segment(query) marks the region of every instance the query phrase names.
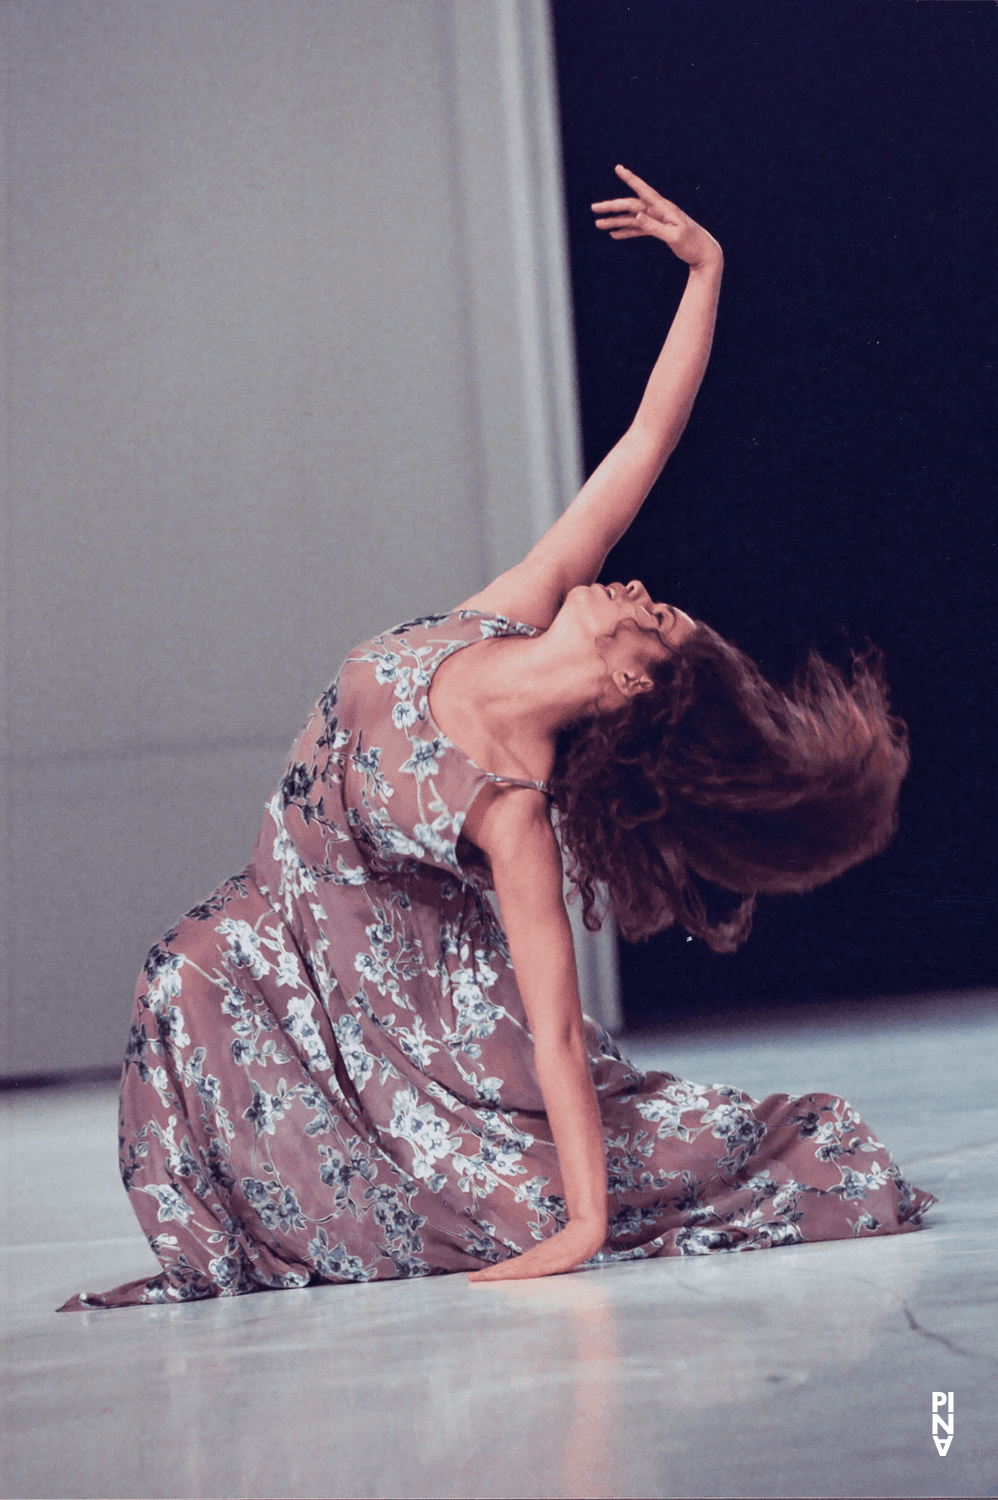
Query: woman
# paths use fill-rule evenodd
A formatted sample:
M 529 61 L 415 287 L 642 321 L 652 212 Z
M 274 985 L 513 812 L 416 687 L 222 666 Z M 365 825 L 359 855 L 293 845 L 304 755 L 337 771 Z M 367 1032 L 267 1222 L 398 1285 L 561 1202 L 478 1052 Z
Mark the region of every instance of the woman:
M 890 717 L 877 667 L 859 663 L 851 684 L 816 659 L 790 696 L 775 691 L 741 653 L 675 607 L 653 602 L 641 583 L 596 585 L 605 556 L 633 519 L 685 427 L 710 351 L 723 255 L 709 234 L 621 166 L 616 170 L 636 196 L 596 204 L 597 225 L 619 239 L 654 235 L 690 266 L 687 287 L 632 426 L 526 560 L 450 612 L 403 624 L 354 650 L 298 737 L 247 869 L 190 912 L 150 953 L 140 980 L 121 1093 L 121 1160 L 125 1185 L 164 1271 L 110 1293 L 72 1298 L 73 1309 L 469 1269 L 472 1282 L 563 1273 L 590 1260 L 701 1253 L 915 1229 L 932 1198 L 911 1188 L 848 1104 L 828 1094 L 763 1100 L 635 1069 L 581 1012 L 563 888 L 561 840 L 590 925 L 600 879 L 626 935 L 644 936 L 677 920 L 722 951 L 747 936 L 754 892 L 810 889 L 883 847 L 893 833 L 898 788 L 908 766 L 903 726 Z M 733 914 L 711 922 L 698 883 L 702 878 L 735 893 Z

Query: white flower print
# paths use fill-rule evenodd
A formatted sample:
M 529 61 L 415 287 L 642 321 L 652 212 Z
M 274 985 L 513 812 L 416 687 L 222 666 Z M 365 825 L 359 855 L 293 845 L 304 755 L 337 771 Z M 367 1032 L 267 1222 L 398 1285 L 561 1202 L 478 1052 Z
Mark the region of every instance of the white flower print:
M 272 848 L 272 857 L 280 869 L 278 894 L 284 896 L 288 913 L 292 910 L 294 900 L 308 894 L 314 894 L 317 888 L 315 879 L 297 851 L 284 825 L 282 799 L 279 790 L 268 804 L 267 809 L 277 828 Z
M 260 979 L 271 972 L 271 966 L 263 955 L 260 937 L 246 921 L 224 918 L 215 930 L 218 934 L 230 938 L 230 947 L 224 958 L 231 967 L 248 969 L 253 979 Z
M 314 1019 L 312 994 L 293 996 L 288 1003 L 287 1013 L 282 1024 L 287 1033 L 294 1039 L 307 1055 L 313 1067 L 327 1071 L 332 1069 L 333 1065 Z
M 846 1199 L 867 1198 L 869 1182 L 866 1174 L 859 1173 L 849 1168 L 840 1167 L 841 1184 L 834 1190 Z
M 288 987 L 297 988 L 302 985 L 302 976 L 297 957 L 294 953 L 285 949 L 282 945 L 277 957 L 276 976 L 276 983 L 278 987 Z
M 416 1015 L 411 1031 L 398 1027 L 396 1033 L 397 1040 L 410 1061 L 422 1071 L 427 1071 L 430 1067 L 433 1054 L 440 1050 L 438 1045 L 431 1040 L 422 1016 Z
M 757 1247 L 777 1247 L 785 1245 L 796 1245 L 804 1242 L 804 1237 L 798 1224 L 788 1220 L 775 1220 L 759 1227 L 754 1235 L 737 1248 L 745 1250 Z
M 431 740 L 411 740 L 412 754 L 399 768 L 400 772 L 415 776 L 418 782 L 422 782 L 439 772 L 439 759 L 447 748 L 441 739 L 435 737 Z
M 273 1095 L 266 1092 L 252 1077 L 250 1081 L 254 1096 L 253 1102 L 243 1113 L 243 1118 L 250 1122 L 256 1135 L 264 1134 L 275 1135 L 276 1123 L 283 1119 L 286 1094 L 283 1082 L 279 1083 L 277 1093 Z
M 148 992 L 150 1006 L 156 1012 L 166 1009 L 172 1001 L 178 998 L 182 991 L 181 969 L 185 960 L 182 954 L 163 953 L 155 969 L 155 976 L 150 984 Z
M 354 768 L 363 773 L 365 795 L 373 789 L 383 801 L 389 800 L 394 794 L 394 790 L 381 771 L 382 747 L 371 745 L 363 750 L 358 740 L 358 747 L 351 758 Z
M 438 818 L 432 825 L 422 822 L 415 825 L 414 832 L 426 851 L 432 857 L 457 869 L 456 846 L 455 841 L 446 837 L 444 831 L 449 825 L 450 819 Z
M 358 1091 L 362 1091 L 374 1068 L 374 1061 L 364 1044 L 364 1032 L 355 1017 L 348 1015 L 335 1022 L 333 1027 L 339 1050 L 351 1079 Z
M 681 1125 L 682 1106 L 662 1098 L 653 1098 L 638 1101 L 637 1108 L 642 1117 L 650 1122 L 659 1124 L 658 1138 L 663 1139 L 683 1133 L 688 1139 L 689 1133 Z
M 419 720 L 419 714 L 414 704 L 410 701 L 402 701 L 394 706 L 392 713 L 392 721 L 396 728 L 404 731 Z
M 524 1173 L 527 1169 L 522 1164 L 522 1155 L 533 1143 L 534 1137 L 527 1133 L 516 1130 L 500 1112 L 483 1108 L 476 1113 L 481 1123 L 479 1149 L 473 1154 L 455 1154 L 452 1161 L 458 1173 L 489 1182 L 498 1174 L 506 1176 Z
M 370 811 L 369 827 L 379 847 L 379 852 L 388 856 L 400 856 L 412 858 L 422 858 L 424 853 L 421 844 L 410 838 L 400 829 L 396 827 L 381 809 Z M 418 840 L 420 833 L 418 825 L 414 830 Z
M 242 991 L 229 979 L 225 976 L 219 976 L 218 982 L 224 996 L 221 1006 L 222 1013 L 228 1016 L 237 1017 L 243 1017 L 245 1013 L 246 999 Z
M 309 1244 L 309 1253 L 316 1268 L 321 1274 L 332 1279 L 350 1282 L 361 1282 L 373 1279 L 377 1273 L 374 1269 L 365 1266 L 359 1257 L 349 1254 L 342 1242 L 330 1248 L 328 1236 L 323 1228 L 319 1227 L 315 1237 Z
M 156 1091 L 162 1105 L 168 1107 L 176 1104 L 176 1098 L 167 1072 L 161 1065 L 149 1069 L 149 1080 Z
M 487 989 L 492 987 L 496 984 L 499 977 L 498 971 L 489 964 L 488 960 L 489 956 L 484 949 L 476 949 L 474 954 L 475 962 L 474 970 L 476 981 Z
M 448 1135 L 446 1122 L 436 1115 L 431 1103 L 419 1105 L 416 1088 L 411 1084 L 405 1089 L 396 1091 L 393 1100 L 393 1113 L 389 1123 L 391 1137 L 404 1139 L 412 1146 L 414 1155 L 413 1174 L 425 1181 L 433 1176 L 432 1167 L 437 1160 L 454 1152 L 460 1143 L 459 1137 Z
M 504 616 L 483 617 L 479 623 L 482 638 L 488 639 L 499 636 L 516 635 L 533 635 L 537 632 L 534 627 L 510 620 Z
M 709 1108 L 709 1101 L 705 1087 L 692 1081 L 674 1080 L 650 1097 L 639 1101 L 636 1106 L 642 1117 L 652 1123 L 659 1122 L 658 1139 L 665 1139 L 673 1135 L 686 1140 L 690 1139 L 690 1130 L 680 1122 L 682 1115 L 688 1111 L 701 1113 Z
M 190 1037 L 184 1030 L 184 1016 L 179 1007 L 172 1005 L 160 1010 L 152 1004 L 153 1013 L 157 1015 L 159 1041 L 168 1042 L 174 1049 L 181 1049 L 190 1045 Z
M 481 1104 L 497 1106 L 501 1104 L 501 1091 L 504 1081 L 501 1077 L 487 1077 L 480 1079 L 473 1079 L 476 1098 Z
M 817 1125 L 812 1134 L 812 1138 L 819 1160 L 830 1161 L 845 1153 L 848 1149 L 840 1138 L 840 1128 L 836 1120 L 826 1120 Z
M 722 1164 L 737 1172 L 753 1153 L 766 1132 L 766 1125 L 756 1120 L 749 1110 L 732 1103 L 726 1103 L 704 1113 L 701 1118 L 704 1124 L 710 1124 L 712 1135 L 726 1142 L 728 1150 Z
M 143 1186 L 138 1190 L 156 1199 L 159 1205 L 157 1218 L 159 1222 L 178 1221 L 186 1225 L 191 1216 L 193 1209 L 183 1194 L 169 1184 L 152 1184 Z
M 482 991 L 476 971 L 462 967 L 451 975 L 452 984 L 451 995 L 456 1015 L 456 1032 L 465 1039 L 485 1039 L 493 1034 L 497 1022 L 504 1013 L 502 1008 L 491 1003 Z
M 544 1237 L 543 1231 L 548 1222 L 553 1220 L 556 1227 L 563 1227 L 567 1221 L 567 1212 L 564 1198 L 555 1194 L 545 1195 L 543 1190 L 548 1184 L 548 1178 L 537 1176 L 524 1183 L 520 1183 L 515 1186 L 513 1196 L 515 1202 L 527 1204 L 535 1212 L 535 1218 L 527 1223 L 532 1239 L 539 1240 Z
M 395 681 L 398 669 L 401 663 L 401 657 L 390 651 L 379 654 L 371 654 L 366 659 L 375 661 L 375 676 L 378 683 L 384 685 Z
M 735 1237 L 725 1229 L 701 1227 L 688 1227 L 680 1230 L 676 1237 L 676 1243 L 683 1255 L 703 1255 L 735 1249 Z
M 791 1179 L 779 1186 L 772 1198 L 772 1208 L 774 1212 L 781 1213 L 794 1204 L 804 1190 L 803 1185 L 795 1180 Z
M 880 1226 L 879 1220 L 870 1212 L 864 1212 L 855 1220 L 847 1220 L 852 1228 L 854 1237 L 859 1237 L 864 1233 L 875 1233 Z

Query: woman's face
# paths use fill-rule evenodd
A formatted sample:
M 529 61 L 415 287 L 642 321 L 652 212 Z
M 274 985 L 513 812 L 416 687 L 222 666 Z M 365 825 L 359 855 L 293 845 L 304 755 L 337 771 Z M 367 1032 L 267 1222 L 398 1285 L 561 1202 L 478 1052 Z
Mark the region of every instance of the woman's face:
M 651 686 L 646 672 L 656 662 L 662 660 L 696 630 L 695 621 L 674 606 L 654 602 L 641 581 L 633 580 L 626 585 L 620 584 L 580 586 L 569 593 L 562 608 L 580 637 L 580 647 L 589 647 L 598 655 L 623 698 Z
M 584 585 L 570 591 L 563 607 L 570 606 L 580 625 L 598 637 L 613 635 L 623 621 L 632 621 L 647 638 L 646 645 L 658 659 L 683 642 L 696 629 L 694 620 L 675 606 L 653 601 L 644 585 L 637 579 L 625 585 L 620 583 Z

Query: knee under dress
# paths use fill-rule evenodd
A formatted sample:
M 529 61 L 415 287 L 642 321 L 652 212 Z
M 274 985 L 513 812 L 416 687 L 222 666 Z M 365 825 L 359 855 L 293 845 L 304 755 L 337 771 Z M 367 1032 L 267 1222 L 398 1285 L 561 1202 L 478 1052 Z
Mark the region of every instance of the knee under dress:
M 121 1087 L 120 1160 L 125 1188 L 162 1271 L 106 1293 L 80 1293 L 64 1309 L 108 1308 L 304 1286 L 467 1271 L 527 1250 L 566 1222 L 558 1163 L 534 1066 L 532 1041 L 502 928 L 488 897 L 489 867 L 459 835 L 467 810 L 484 783 L 507 781 L 477 767 L 433 722 L 427 697 L 434 670 L 450 654 L 485 638 L 538 632 L 501 616 L 462 609 L 401 624 L 353 651 L 306 721 L 266 812 L 250 865 L 189 912 L 150 952 L 139 981 Z M 592 1262 L 727 1252 L 916 1230 L 933 1197 L 908 1185 L 887 1151 L 844 1099 L 824 1094 L 754 1100 L 735 1087 L 701 1084 L 634 1067 L 599 1026 L 586 1021 L 586 1038 L 605 1136 L 611 1220 L 605 1245 Z

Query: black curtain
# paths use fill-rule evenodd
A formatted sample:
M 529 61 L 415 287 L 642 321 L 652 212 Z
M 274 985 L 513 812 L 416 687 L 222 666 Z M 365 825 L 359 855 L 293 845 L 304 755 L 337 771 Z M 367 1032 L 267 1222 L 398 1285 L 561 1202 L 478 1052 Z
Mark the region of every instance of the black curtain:
M 840 664 L 869 639 L 884 649 L 895 709 L 909 722 L 914 753 L 897 840 L 885 854 L 811 896 L 761 900 L 753 936 L 736 956 L 718 957 L 676 930 L 622 950 L 626 1020 L 637 1027 L 669 1016 L 803 999 L 985 986 L 997 980 L 995 726 L 995 215 L 998 10 L 979 0 L 632 0 L 554 0 L 586 469 L 591 471 L 629 423 L 684 282 L 684 270 L 657 241 L 613 242 L 593 228 L 589 202 L 616 194 L 615 161 L 629 166 L 709 228 L 725 249 L 726 269 L 715 349 L 690 425 L 637 523 L 608 561 L 603 580 L 643 577 L 652 593 L 708 621 L 784 681 L 812 645 Z

